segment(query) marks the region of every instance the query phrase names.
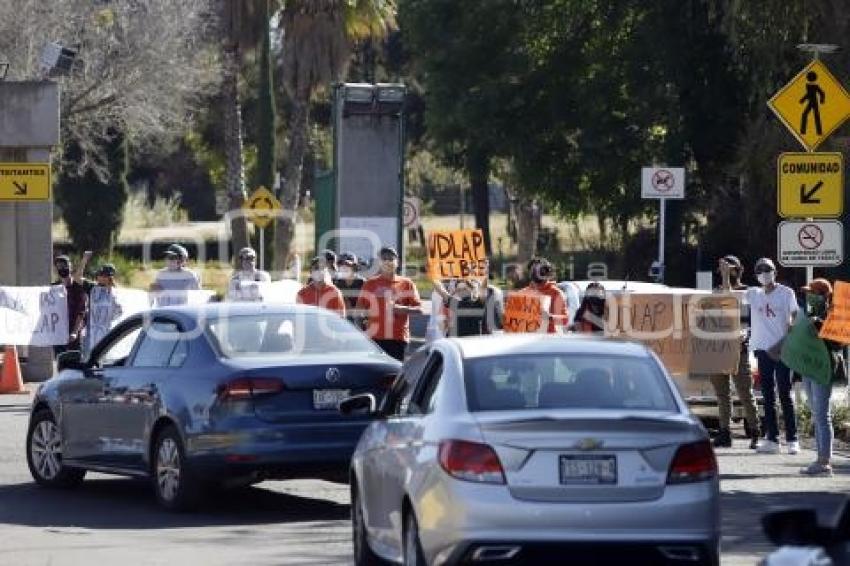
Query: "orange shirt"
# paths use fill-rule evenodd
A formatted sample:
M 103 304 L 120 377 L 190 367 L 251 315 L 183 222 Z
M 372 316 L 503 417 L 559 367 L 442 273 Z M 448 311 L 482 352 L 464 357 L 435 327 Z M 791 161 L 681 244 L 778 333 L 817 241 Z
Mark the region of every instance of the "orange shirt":
M 340 316 L 345 317 L 345 303 L 342 295 L 338 288 L 332 284 L 325 284 L 320 290 L 318 286 L 311 282 L 303 287 L 297 294 L 297 302 L 301 304 L 313 305 L 321 307 L 337 312 Z
M 367 311 L 368 323 L 366 331 L 370 338 L 377 340 L 394 340 L 406 342 L 410 341 L 409 313 L 394 313 L 390 301 L 405 307 L 421 307 L 421 302 L 417 288 L 409 278 L 395 275 L 391 278 L 382 275 L 378 275 L 367 280 L 364 284 L 357 302 L 357 308 Z
M 548 333 L 556 333 L 565 331 L 568 322 L 568 313 L 566 304 L 566 300 L 563 293 L 554 282 L 548 281 L 538 287 L 531 285 L 522 290 L 527 292 L 536 293 L 550 298 Z

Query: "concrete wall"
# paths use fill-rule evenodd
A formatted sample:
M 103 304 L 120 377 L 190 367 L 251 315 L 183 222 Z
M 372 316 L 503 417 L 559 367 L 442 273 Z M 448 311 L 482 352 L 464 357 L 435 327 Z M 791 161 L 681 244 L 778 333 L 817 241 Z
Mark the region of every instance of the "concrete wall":
M 0 82 L 0 162 L 50 162 L 51 149 L 59 144 L 60 115 L 58 84 L 51 82 Z M 37 286 L 50 284 L 52 272 L 52 220 L 53 202 L 0 202 L 0 285 L 21 286 Z M 30 348 L 25 352 L 27 361 L 23 367 L 24 379 L 28 381 L 43 381 L 52 375 L 52 351 L 48 348 Z

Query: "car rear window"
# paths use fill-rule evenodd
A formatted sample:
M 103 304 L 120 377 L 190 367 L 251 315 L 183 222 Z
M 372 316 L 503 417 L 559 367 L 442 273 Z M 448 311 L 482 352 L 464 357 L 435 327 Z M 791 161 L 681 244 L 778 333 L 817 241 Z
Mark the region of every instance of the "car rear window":
M 517 410 L 528 409 L 606 409 L 621 410 L 678 411 L 675 399 L 665 376 L 655 362 L 649 358 L 572 354 L 537 354 L 472 358 L 465 361 L 464 368 L 469 411 Z
M 264 356 L 278 356 L 282 354 L 298 354 L 381 353 L 377 346 L 349 322 L 332 313 L 311 312 L 306 313 L 235 315 L 207 320 L 207 330 L 224 356 L 230 358 Z

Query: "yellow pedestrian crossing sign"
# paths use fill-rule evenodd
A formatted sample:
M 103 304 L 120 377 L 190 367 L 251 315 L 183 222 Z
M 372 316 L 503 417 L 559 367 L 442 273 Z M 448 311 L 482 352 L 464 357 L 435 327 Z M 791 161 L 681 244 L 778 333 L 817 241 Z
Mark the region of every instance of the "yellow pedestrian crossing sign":
M 777 165 L 778 213 L 782 218 L 834 218 L 842 215 L 844 206 L 844 184 L 843 155 L 839 153 L 788 152 L 780 154 Z
M 814 60 L 769 100 L 768 105 L 808 151 L 813 151 L 850 116 L 850 96 L 837 80 L 820 60 Z
M 251 194 L 245 202 L 243 208 L 247 218 L 259 228 L 264 228 L 274 220 L 276 213 L 282 206 L 278 199 L 267 189 L 263 185 Z

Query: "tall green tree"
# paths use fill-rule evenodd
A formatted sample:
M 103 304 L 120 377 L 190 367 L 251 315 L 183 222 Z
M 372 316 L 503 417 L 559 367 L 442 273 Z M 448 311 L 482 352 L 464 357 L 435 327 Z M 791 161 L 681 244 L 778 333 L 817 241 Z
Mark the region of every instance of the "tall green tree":
M 271 31 L 270 27 L 272 0 L 260 0 L 261 4 L 256 13 L 260 30 L 258 66 L 259 79 L 257 89 L 257 157 L 256 186 L 264 186 L 270 190 L 274 187 L 276 167 L 276 116 L 274 92 L 273 67 L 271 57 Z M 264 249 L 266 265 L 273 264 L 274 222 L 265 229 Z
M 280 198 L 286 216 L 279 219 L 275 231 L 275 245 L 274 270 L 283 270 L 288 263 L 294 238 L 295 214 L 298 209 L 303 163 L 309 140 L 309 109 L 311 97 L 320 90 L 343 78 L 352 54 L 352 43 L 364 37 L 382 37 L 395 23 L 395 3 L 391 0 L 286 0 L 281 16 L 280 27 L 282 35 L 283 67 L 283 84 L 291 105 L 288 127 L 289 145 L 282 180 Z

